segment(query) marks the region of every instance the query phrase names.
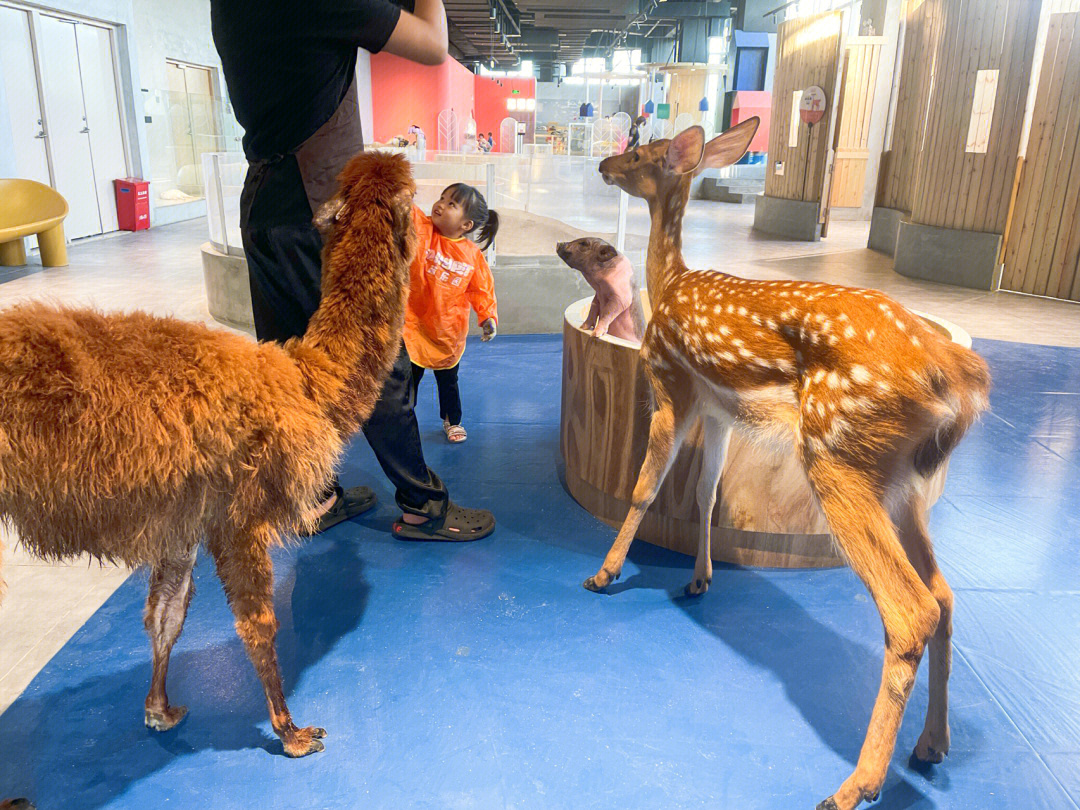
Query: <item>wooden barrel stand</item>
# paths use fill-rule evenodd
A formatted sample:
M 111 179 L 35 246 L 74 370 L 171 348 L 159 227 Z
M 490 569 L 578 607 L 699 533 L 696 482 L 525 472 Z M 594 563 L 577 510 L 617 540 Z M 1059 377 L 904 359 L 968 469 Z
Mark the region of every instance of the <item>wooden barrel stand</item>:
M 646 450 L 650 416 L 648 383 L 639 367 L 638 345 L 613 338 L 594 339 L 580 328 L 591 302 L 589 298 L 574 303 L 565 311 L 561 414 L 561 451 L 566 467 L 566 484 L 572 496 L 592 514 L 615 528 L 623 522 Z M 711 551 L 714 561 L 761 567 L 802 568 L 839 566 L 845 564 L 834 548 L 826 521 L 811 493 L 810 485 L 793 450 L 774 455 L 735 433 L 732 438 L 712 520 Z M 700 522 L 695 492 L 701 465 L 701 425 L 693 428 L 639 529 L 638 539 L 695 556 Z M 943 490 L 947 464 L 923 484 L 928 505 L 935 502 Z M 962 343 L 967 335 L 942 322 L 923 315 L 930 324 Z

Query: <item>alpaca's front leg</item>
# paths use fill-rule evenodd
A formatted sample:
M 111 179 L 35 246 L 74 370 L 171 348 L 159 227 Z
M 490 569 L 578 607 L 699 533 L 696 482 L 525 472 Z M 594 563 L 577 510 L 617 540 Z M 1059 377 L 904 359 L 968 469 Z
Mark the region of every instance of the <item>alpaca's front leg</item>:
M 298 728 L 293 722 L 284 697 L 275 644 L 278 625 L 273 606 L 273 572 L 268 550 L 274 535 L 267 525 L 254 530 L 216 538 L 211 547 L 226 594 L 236 619 L 236 629 L 263 685 L 273 728 L 282 740 L 285 753 L 294 758 L 325 750 L 320 738 L 326 737 L 325 729 L 314 727 Z

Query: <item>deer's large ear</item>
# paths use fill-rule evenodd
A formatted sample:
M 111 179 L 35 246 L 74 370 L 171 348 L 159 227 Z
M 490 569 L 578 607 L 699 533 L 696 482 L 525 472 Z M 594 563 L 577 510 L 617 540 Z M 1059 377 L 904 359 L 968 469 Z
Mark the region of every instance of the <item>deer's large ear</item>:
M 703 170 L 707 168 L 721 168 L 735 163 L 745 154 L 760 124 L 760 119 L 756 116 L 750 118 L 727 130 L 713 139 L 705 146 L 704 153 L 699 169 Z
M 705 146 L 704 131 L 701 127 L 695 125 L 681 132 L 670 141 L 664 160 L 665 171 L 674 174 L 685 174 L 695 170 L 703 159 Z

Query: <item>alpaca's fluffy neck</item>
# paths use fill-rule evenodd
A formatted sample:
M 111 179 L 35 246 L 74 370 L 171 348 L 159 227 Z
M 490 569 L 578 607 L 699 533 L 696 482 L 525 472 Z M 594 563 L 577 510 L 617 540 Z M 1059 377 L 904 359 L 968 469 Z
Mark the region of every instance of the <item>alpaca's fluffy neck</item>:
M 335 237 L 323 252 L 323 273 L 321 302 L 303 338 L 290 344 L 289 349 L 305 378 L 309 394 L 323 412 L 331 418 L 344 436 L 355 432 L 369 418 L 385 378 L 400 352 L 407 284 L 407 269 L 396 250 L 389 227 L 375 222 L 370 228 L 358 228 Z

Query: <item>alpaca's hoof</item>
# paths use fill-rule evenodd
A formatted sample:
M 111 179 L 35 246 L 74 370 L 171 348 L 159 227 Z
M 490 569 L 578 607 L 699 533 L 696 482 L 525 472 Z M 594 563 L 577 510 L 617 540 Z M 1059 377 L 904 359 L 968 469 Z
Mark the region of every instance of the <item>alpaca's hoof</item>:
M 924 745 L 920 742 L 913 751 L 913 757 L 917 762 L 925 764 L 940 764 L 944 760 L 946 753 L 938 750 L 928 745 Z
M 164 710 L 146 709 L 145 716 L 145 724 L 148 728 L 160 732 L 171 730 L 183 720 L 188 711 L 186 706 L 172 706 Z
M 692 596 L 698 596 L 707 592 L 711 584 L 711 578 L 696 578 L 685 586 L 685 595 Z
M 288 740 L 283 740 L 283 745 L 285 752 L 288 756 L 296 758 L 324 751 L 325 747 L 321 740 L 327 736 L 325 729 L 314 727 L 306 727 L 293 732 Z

